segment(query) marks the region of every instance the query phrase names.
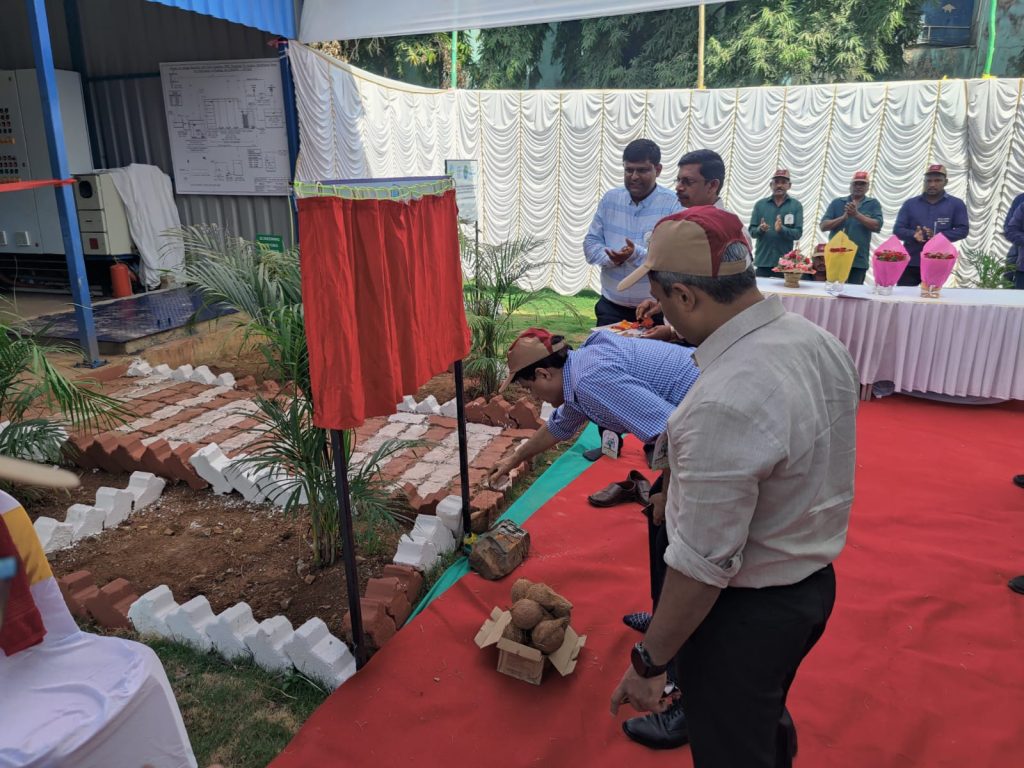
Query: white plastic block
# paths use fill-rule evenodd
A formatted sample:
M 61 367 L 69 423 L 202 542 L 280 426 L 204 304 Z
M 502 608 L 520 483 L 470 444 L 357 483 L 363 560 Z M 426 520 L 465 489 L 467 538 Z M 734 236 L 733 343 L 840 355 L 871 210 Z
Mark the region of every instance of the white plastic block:
M 160 585 L 141 596 L 129 607 L 128 617 L 138 633 L 143 635 L 150 634 L 165 637 L 170 637 L 171 633 L 167 626 L 166 619 L 169 614 L 179 608 L 168 585 Z
M 205 385 L 212 385 L 216 383 L 217 377 L 210 371 L 209 367 L 205 365 L 201 365 L 193 370 L 189 378 L 190 381 Z
M 132 512 L 138 512 L 158 499 L 166 485 L 166 480 L 148 472 L 135 471 L 131 474 L 126 491 L 132 495 Z
M 222 494 L 231 493 L 233 487 L 223 474 L 224 470 L 231 464 L 231 460 L 223 453 L 217 443 L 210 443 L 197 451 L 190 457 L 189 462 L 201 478 L 210 484 L 215 493 Z
M 244 641 L 244 635 L 257 629 L 258 625 L 254 618 L 250 607 L 246 602 L 241 602 L 216 615 L 214 619 L 206 628 L 206 633 L 216 649 L 221 655 L 230 660 L 250 657 L 252 653 Z
M 547 402 L 543 402 L 541 407 L 540 414 L 540 420 L 546 422 L 554 411 L 554 406 Z
M 73 538 L 73 525 L 47 517 L 38 517 L 34 523 L 34 528 L 44 551 L 47 554 L 71 546 Z
M 103 532 L 106 515 L 105 510 L 83 504 L 75 504 L 68 508 L 64 522 L 73 526 L 72 541 L 76 542 L 86 537 L 98 535 Z
M 426 571 L 435 563 L 438 558 L 436 547 L 430 541 L 415 541 L 407 535 L 403 534 L 400 540 L 393 562 L 400 565 L 407 565 L 422 571 Z
M 96 501 L 94 506 L 105 513 L 104 527 L 109 528 L 115 527 L 126 520 L 132 512 L 132 506 L 134 502 L 134 496 L 129 490 L 100 487 L 96 493 Z
M 245 456 L 239 456 L 234 459 L 224 468 L 222 473 L 225 480 L 249 502 L 262 501 L 264 494 L 257 484 L 257 476 L 260 470 L 264 473 L 268 472 L 269 468 L 262 468 L 241 460 Z
M 416 412 L 417 403 L 414 397 L 410 395 L 403 396 L 402 402 L 397 404 L 396 408 L 399 412 L 412 413 Z
M 429 395 L 415 407 L 415 413 L 427 415 L 440 415 L 440 407 L 434 395 Z
M 171 371 L 170 375 L 173 380 L 182 382 L 189 381 L 194 369 L 190 364 L 185 364 Z
M 145 377 L 153 374 L 153 368 L 144 359 L 135 359 L 130 365 L 126 373 L 127 376 L 132 377 Z
M 333 690 L 350 678 L 356 671 L 355 659 L 346 645 L 339 639 L 331 634 L 326 625 L 321 619 L 315 617 L 310 619 L 294 632 L 284 645 L 284 649 L 296 668 L 305 675 L 326 684 Z
M 252 653 L 254 662 L 259 666 L 271 672 L 284 671 L 290 670 L 293 662 L 284 650 L 284 646 L 294 632 L 289 620 L 283 616 L 276 616 L 265 620 L 244 634 L 243 639 L 246 645 Z
M 236 384 L 236 380 L 233 374 L 229 372 L 226 372 L 219 375 L 216 380 L 217 385 L 231 388 L 233 389 Z
M 458 414 L 457 403 L 455 399 L 451 399 L 440 406 L 440 415 L 450 418 L 457 418 Z
M 439 554 L 452 551 L 455 547 L 455 540 L 452 533 L 438 517 L 423 515 L 417 515 L 410 537 L 415 541 L 427 541 L 433 544 Z
M 448 529 L 456 539 L 461 538 L 463 531 L 463 517 L 462 513 L 463 505 L 461 496 L 455 495 L 449 495 L 439 502 L 436 509 L 436 516 Z
M 212 647 L 212 642 L 206 632 L 206 628 L 215 618 L 207 599 L 204 595 L 199 595 L 167 613 L 165 621 L 171 637 L 178 641 L 192 646 L 203 651 L 209 651 Z

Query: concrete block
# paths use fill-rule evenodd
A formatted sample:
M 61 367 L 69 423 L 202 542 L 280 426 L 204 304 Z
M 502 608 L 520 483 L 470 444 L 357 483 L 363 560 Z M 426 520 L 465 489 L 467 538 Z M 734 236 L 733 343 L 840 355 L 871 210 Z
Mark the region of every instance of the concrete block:
M 434 395 L 430 395 L 414 407 L 414 411 L 418 414 L 429 415 L 440 415 L 440 406 Z
M 399 412 L 388 417 L 388 421 L 392 423 L 416 425 L 422 425 L 426 420 L 423 415 L 409 412 Z M 396 434 L 390 436 L 396 436 L 401 433 L 405 430 L 393 430 Z M 381 434 L 379 430 L 377 434 Z
M 68 508 L 64 522 L 72 526 L 72 542 L 76 542 L 86 537 L 98 535 L 103 532 L 106 515 L 105 510 L 83 504 L 75 504 Z
M 217 385 L 230 388 L 235 388 L 236 382 L 234 375 L 229 371 L 218 376 L 216 381 Z
M 438 554 L 435 545 L 428 541 L 415 541 L 407 535 L 403 534 L 400 540 L 393 562 L 402 565 L 407 565 L 422 571 L 428 570 L 438 560 Z
M 154 502 L 159 498 L 166 485 L 166 481 L 150 472 L 132 472 L 126 491 L 132 495 L 132 513 L 137 512 Z
M 144 359 L 136 359 L 130 364 L 126 373 L 127 377 L 145 377 L 153 374 L 153 369 Z
M 288 502 L 297 489 L 299 493 L 298 504 L 303 505 L 307 504 L 308 500 L 303 482 L 298 478 L 289 475 L 283 470 L 269 470 L 257 479 L 257 486 L 264 497 L 266 501 L 280 507 L 284 507 Z
M 134 500 L 134 496 L 129 490 L 100 487 L 96 493 L 96 501 L 94 506 L 105 513 L 104 528 L 111 528 L 115 527 L 126 520 L 131 513 Z
M 249 502 L 254 502 L 260 499 L 263 494 L 256 484 L 256 476 L 257 470 L 262 468 L 244 461 L 246 454 L 241 454 L 229 461 L 222 471 L 223 478 Z
M 64 522 L 60 522 L 50 517 L 38 517 L 33 525 L 42 547 L 46 554 L 71 546 L 73 539 L 74 525 Z
M 398 403 L 396 407 L 399 412 L 412 413 L 416 412 L 417 403 L 414 397 L 410 395 L 403 396 L 402 402 Z
M 455 549 L 455 540 L 452 533 L 441 520 L 434 516 L 421 514 L 416 517 L 410 537 L 413 541 L 427 541 L 433 544 L 438 554 L 450 552 Z
M 458 415 L 457 403 L 455 399 L 451 399 L 440 406 L 439 412 L 441 416 L 456 419 Z
M 168 364 L 160 364 L 152 368 L 152 375 L 161 377 L 162 378 L 170 378 L 172 375 L 172 370 Z
M 167 585 L 160 585 L 141 596 L 130 605 L 128 612 L 128 617 L 137 632 L 143 635 L 149 634 L 164 637 L 172 637 L 166 622 L 167 617 L 172 611 L 176 611 L 179 607 Z
M 205 365 L 201 365 L 193 370 L 188 379 L 192 382 L 209 386 L 214 385 L 218 378 L 210 371 L 209 367 Z
M 252 653 L 254 662 L 259 666 L 271 672 L 286 671 L 292 669 L 292 661 L 283 648 L 294 632 L 289 620 L 283 616 L 276 616 L 265 620 L 243 635 L 243 639 L 246 645 Z
M 171 377 L 173 380 L 182 382 L 189 381 L 194 371 L 193 367 L 189 364 L 185 364 L 171 371 Z
M 321 619 L 313 617 L 292 633 L 284 645 L 284 649 L 296 668 L 305 675 L 320 681 L 327 685 L 333 690 L 342 684 L 356 672 L 356 665 L 354 657 L 344 643 L 330 633 L 325 623 Z
M 166 619 L 166 624 L 171 636 L 178 641 L 192 646 L 202 651 L 209 651 L 213 644 L 206 632 L 207 627 L 215 618 L 206 596 L 200 595 L 168 612 Z
M 246 602 L 241 602 L 216 615 L 214 619 L 206 628 L 206 632 L 214 647 L 221 655 L 230 660 L 251 657 L 252 653 L 244 640 L 245 635 L 256 630 L 258 625 L 254 618 L 250 607 Z
M 201 448 L 191 455 L 188 461 L 199 477 L 210 485 L 216 494 L 228 494 L 233 490 L 233 486 L 224 476 L 223 472 L 231 464 L 231 460 L 223 453 L 217 443 L 211 443 Z
M 461 496 L 457 495 L 449 495 L 440 501 L 436 509 L 436 516 L 448 529 L 456 539 L 461 539 L 463 532 L 463 520 L 462 513 L 463 505 Z

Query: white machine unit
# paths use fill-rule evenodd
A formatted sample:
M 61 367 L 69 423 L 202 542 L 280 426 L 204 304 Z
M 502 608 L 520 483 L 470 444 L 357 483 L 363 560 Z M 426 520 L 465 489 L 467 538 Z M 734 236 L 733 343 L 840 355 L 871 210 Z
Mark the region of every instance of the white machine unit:
M 75 197 L 84 252 L 88 255 L 126 255 L 134 252 L 125 207 L 109 172 L 99 171 L 95 173 L 78 175 L 75 187 Z
M 36 70 L 0 70 L 0 183 L 52 178 Z M 34 190 L 0 194 L 0 253 L 34 254 L 65 254 L 53 187 Z M 93 166 L 80 77 L 76 72 L 57 70 L 55 74 L 68 161 L 72 175 L 92 172 Z

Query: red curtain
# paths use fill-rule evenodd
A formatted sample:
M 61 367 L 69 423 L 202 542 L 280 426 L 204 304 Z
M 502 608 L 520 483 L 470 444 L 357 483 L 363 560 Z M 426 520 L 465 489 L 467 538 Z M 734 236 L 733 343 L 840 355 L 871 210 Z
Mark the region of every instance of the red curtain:
M 316 426 L 337 429 L 354 428 L 370 417 L 391 414 L 404 395 L 413 393 L 426 381 L 469 353 L 470 337 L 464 309 L 454 190 L 439 196 L 430 194 L 410 203 L 318 197 L 300 199 L 298 204 L 305 325 L 309 349 Z

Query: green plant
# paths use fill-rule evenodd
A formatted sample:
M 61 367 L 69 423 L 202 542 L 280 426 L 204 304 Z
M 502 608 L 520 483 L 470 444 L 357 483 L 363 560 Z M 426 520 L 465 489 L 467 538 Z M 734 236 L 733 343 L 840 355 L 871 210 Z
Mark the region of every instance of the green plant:
M 960 287 L 990 289 L 1011 288 L 1012 284 L 1007 275 L 1007 267 L 1005 258 L 979 249 L 962 248 L 954 273 L 957 283 Z

